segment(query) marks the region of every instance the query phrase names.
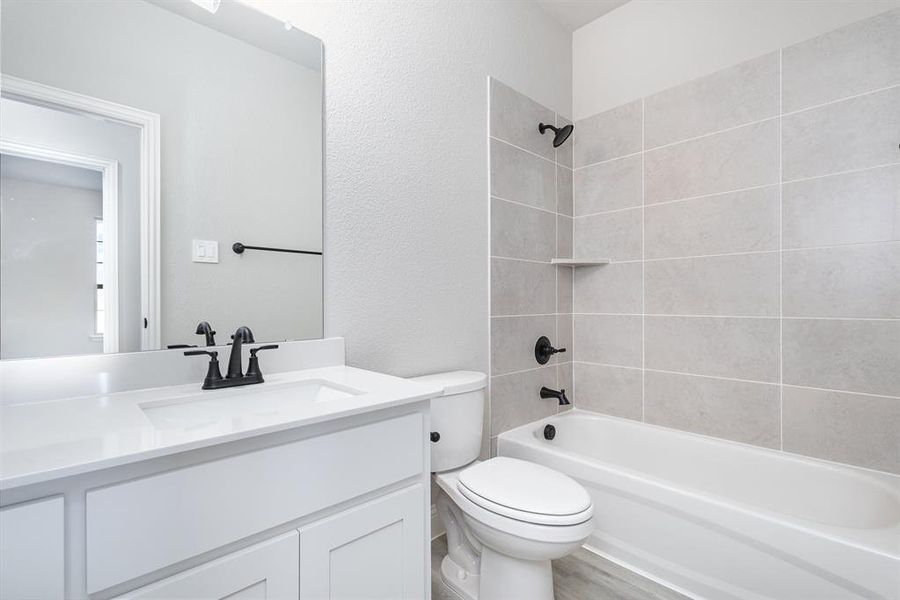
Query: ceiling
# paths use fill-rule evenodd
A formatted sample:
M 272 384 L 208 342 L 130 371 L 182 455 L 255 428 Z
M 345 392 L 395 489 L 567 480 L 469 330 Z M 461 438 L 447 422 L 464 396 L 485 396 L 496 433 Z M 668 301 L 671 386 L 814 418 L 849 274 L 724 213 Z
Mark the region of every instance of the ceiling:
M 567 28 L 569 31 L 573 31 L 626 3 L 629 0 L 537 0 L 536 2 L 542 9 Z

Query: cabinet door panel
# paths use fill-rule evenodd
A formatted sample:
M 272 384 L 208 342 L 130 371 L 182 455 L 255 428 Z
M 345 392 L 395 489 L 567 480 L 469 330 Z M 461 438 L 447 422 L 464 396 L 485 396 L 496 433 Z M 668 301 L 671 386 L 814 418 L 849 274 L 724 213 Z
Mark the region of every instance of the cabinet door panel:
M 48 499 L 6 507 L 0 510 L 0 600 L 52 600 L 65 598 L 64 501 L 62 495 Z
M 299 549 L 297 532 L 292 532 L 231 554 L 164 580 L 119 597 L 119 600 L 194 600 L 198 599 L 233 600 L 292 600 L 298 598 Z
M 304 600 L 346 600 L 364 598 L 368 600 L 387 600 L 418 599 L 426 596 L 424 499 L 422 486 L 418 484 L 321 521 L 301 530 L 300 537 L 300 597 Z

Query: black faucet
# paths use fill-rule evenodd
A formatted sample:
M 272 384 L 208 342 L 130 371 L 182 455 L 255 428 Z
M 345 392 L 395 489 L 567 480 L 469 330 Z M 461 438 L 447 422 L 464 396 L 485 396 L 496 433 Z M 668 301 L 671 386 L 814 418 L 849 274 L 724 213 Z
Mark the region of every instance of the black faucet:
M 252 331 L 246 326 L 240 326 L 231 337 L 233 341 L 226 378 L 231 379 L 243 377 L 242 364 L 242 347 L 243 343 L 255 343 Z
M 198 324 L 195 333 L 198 335 L 205 335 L 205 346 L 210 347 L 215 346 L 215 337 L 216 331 L 213 330 L 208 322 L 203 321 Z M 193 348 L 198 347 L 194 344 L 169 344 L 166 349 L 172 349 Z
M 278 345 L 264 345 L 250 349 L 250 360 L 246 376 L 242 371 L 242 347 L 244 343 L 254 343 L 253 333 L 247 326 L 240 326 L 232 337 L 233 341 L 227 374 L 223 379 L 220 371 L 217 351 L 195 350 L 184 352 L 186 356 L 206 355 L 210 356 L 210 361 L 207 374 L 203 382 L 202 389 L 218 389 L 260 383 L 264 381 L 259 365 L 258 352 L 262 350 L 278 349 Z
M 216 331 L 214 331 L 208 322 L 203 321 L 198 324 L 195 333 L 198 335 L 205 335 L 205 343 L 207 347 L 211 347 L 216 345 L 215 340 Z
M 540 397 L 544 399 L 557 398 L 560 406 L 571 404 L 565 394 L 565 389 L 561 389 L 558 391 L 545 387 L 542 387 L 540 391 Z

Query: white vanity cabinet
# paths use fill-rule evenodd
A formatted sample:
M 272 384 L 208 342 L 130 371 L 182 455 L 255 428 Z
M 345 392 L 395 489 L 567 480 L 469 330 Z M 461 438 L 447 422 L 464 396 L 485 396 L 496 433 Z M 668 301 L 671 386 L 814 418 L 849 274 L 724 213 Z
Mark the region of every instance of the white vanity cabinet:
M 61 600 L 65 597 L 64 514 L 64 500 L 62 496 L 58 496 L 0 508 L 0 600 Z
M 408 599 L 422 598 L 428 584 L 420 540 L 425 536 L 424 491 L 422 484 L 413 486 L 346 511 L 302 529 L 300 533 L 300 596 L 301 600 Z
M 86 497 L 87 592 L 94 593 L 252 536 L 403 480 L 421 475 L 426 461 L 423 414 L 411 413 L 228 457 L 88 491 Z
M 417 600 L 429 597 L 429 416 L 427 399 L 402 405 L 92 472 L 13 490 L 2 513 L 3 600 L 212 599 L 246 600 L 387 598 Z
M 333 600 L 388 599 L 393 600 L 416 600 L 424 598 L 427 582 L 422 544 L 425 533 L 423 485 L 416 484 L 310 524 L 302 528 L 241 550 L 119 597 L 115 600 L 268 600 L 272 599 Z

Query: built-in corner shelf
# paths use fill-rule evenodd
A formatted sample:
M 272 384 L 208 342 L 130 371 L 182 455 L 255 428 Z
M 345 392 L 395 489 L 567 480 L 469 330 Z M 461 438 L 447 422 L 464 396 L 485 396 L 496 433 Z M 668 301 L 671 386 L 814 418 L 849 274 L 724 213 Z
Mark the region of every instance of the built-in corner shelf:
M 570 258 L 553 258 L 550 263 L 554 265 L 576 267 L 605 265 L 610 263 L 610 259 L 592 259 Z

